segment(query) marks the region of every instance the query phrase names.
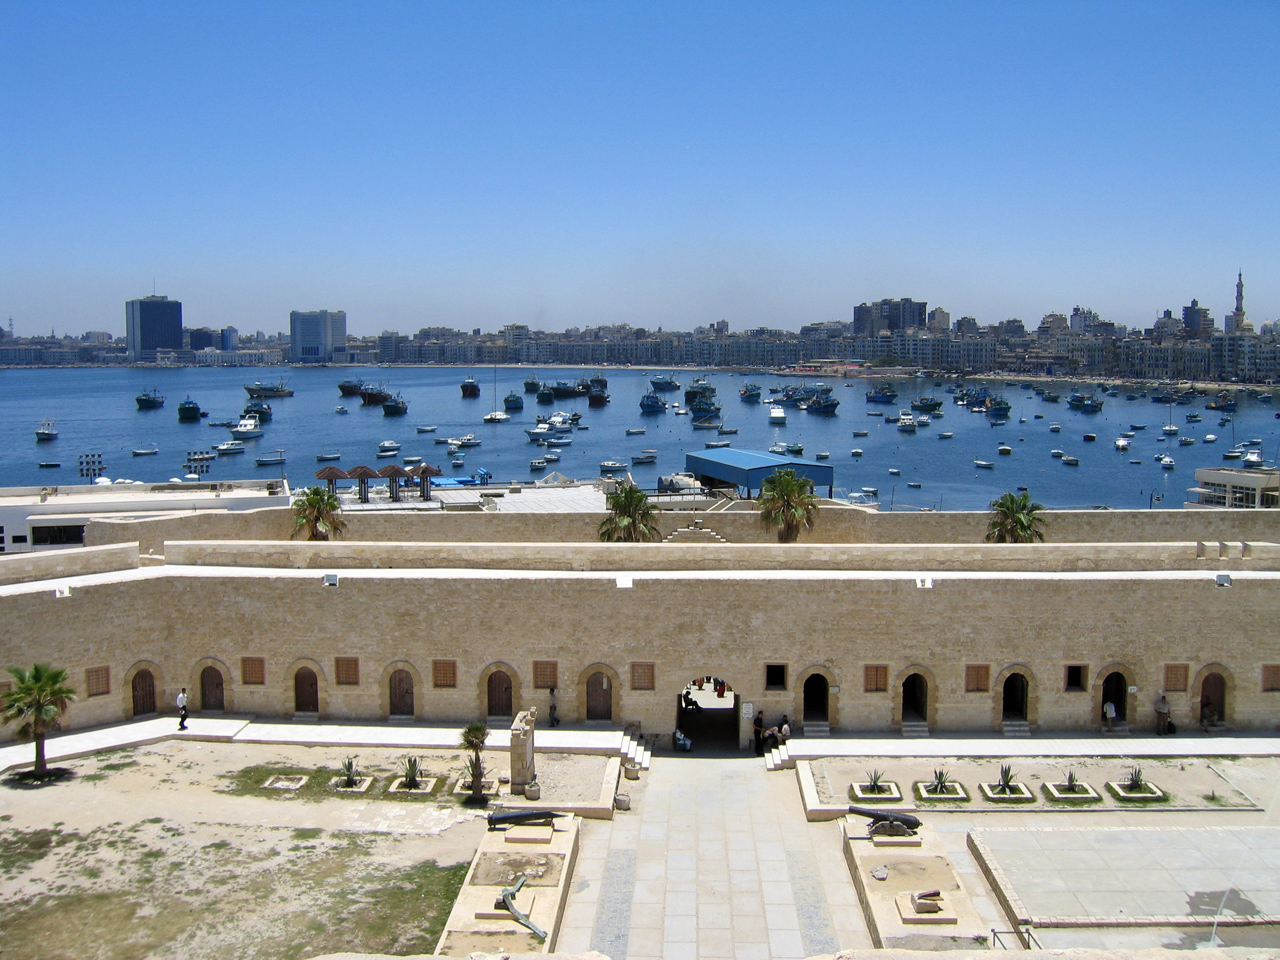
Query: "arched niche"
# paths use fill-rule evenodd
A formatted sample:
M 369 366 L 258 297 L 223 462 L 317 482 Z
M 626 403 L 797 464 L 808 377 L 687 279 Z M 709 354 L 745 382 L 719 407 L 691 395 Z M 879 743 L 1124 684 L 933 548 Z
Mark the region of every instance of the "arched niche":
M 316 660 L 309 658 L 298 658 L 287 666 L 282 676 L 279 694 L 286 714 L 293 715 L 297 714 L 297 676 L 300 670 L 307 669 L 314 675 L 316 684 L 316 714 L 322 718 L 327 714 L 328 681 L 323 666 Z
M 919 664 L 913 664 L 900 671 L 893 683 L 891 690 L 893 698 L 892 707 L 891 725 L 901 727 L 903 720 L 903 693 L 904 683 L 913 675 L 919 675 L 926 683 L 925 719 L 931 729 L 936 727 L 939 687 L 935 676 L 929 668 Z
M 122 691 L 125 698 L 124 715 L 126 720 L 133 719 L 136 714 L 133 699 L 134 679 L 142 671 L 149 671 L 152 677 L 155 702 L 155 713 L 165 713 L 167 707 L 173 705 L 173 699 L 163 685 L 161 667 L 151 660 L 139 660 L 129 667 L 124 674 Z
M 412 680 L 412 701 L 413 707 L 411 716 L 415 721 L 424 719 L 425 697 L 425 688 L 421 674 L 413 664 L 404 660 L 398 660 L 390 663 L 384 668 L 379 683 L 380 710 L 382 719 L 387 720 L 391 717 L 392 695 L 392 679 L 397 670 L 404 670 Z M 403 713 L 396 716 L 405 716 Z
M 490 716 L 489 709 L 490 677 L 499 672 L 506 674 L 510 682 L 510 716 L 514 717 L 523 709 L 520 677 L 514 667 L 503 661 L 495 661 L 482 669 L 478 677 L 477 690 L 477 717 Z M 495 716 L 508 716 L 504 713 Z
M 836 672 L 827 664 L 814 664 L 803 669 L 797 674 L 793 685 L 794 697 L 791 714 L 797 721 L 793 727 L 803 723 L 805 715 L 805 686 L 811 677 L 818 676 L 825 678 L 827 685 L 827 722 L 833 729 L 838 726 L 840 695 L 840 684 Z
M 620 722 L 621 712 L 621 685 L 618 673 L 611 667 L 602 663 L 594 663 L 583 669 L 578 676 L 576 687 L 579 720 L 589 720 L 588 699 L 589 693 L 598 695 L 597 691 L 588 689 L 591 678 L 596 674 L 602 675 L 608 688 L 604 692 L 608 697 L 608 716 L 598 718 L 612 722 Z
M 204 658 L 193 664 L 188 685 L 188 703 L 192 713 L 206 710 L 202 694 L 202 677 L 206 668 L 215 669 L 221 678 L 223 702 L 221 709 L 224 713 L 234 712 L 234 690 L 231 671 L 225 663 L 216 658 Z
M 1004 700 L 1006 683 L 1012 675 L 1021 675 L 1026 685 L 1025 721 L 1034 728 L 1038 723 L 1039 689 L 1038 681 L 1033 671 L 1026 664 L 1016 663 L 1007 666 L 998 673 L 992 686 L 993 700 L 993 727 L 1000 728 L 1004 720 L 1005 706 Z
M 1215 662 L 1203 666 L 1197 673 L 1191 686 L 1191 697 L 1192 717 L 1199 722 L 1201 718 L 1201 707 L 1204 696 L 1209 693 L 1215 700 L 1217 696 L 1215 691 L 1205 689 L 1206 682 L 1211 680 L 1212 675 L 1216 674 L 1221 677 L 1222 695 L 1226 704 L 1214 704 L 1218 720 L 1224 723 L 1231 723 L 1234 719 L 1234 714 L 1236 687 L 1234 676 L 1230 670 L 1220 663 Z
M 1123 722 L 1132 723 L 1137 718 L 1136 707 L 1137 694 L 1127 693 L 1129 688 L 1137 685 L 1137 671 L 1129 665 L 1113 661 L 1095 672 L 1092 686 L 1090 723 L 1106 723 L 1102 718 L 1102 709 L 1104 702 L 1104 687 L 1108 676 L 1118 673 L 1124 678 L 1125 694 Z

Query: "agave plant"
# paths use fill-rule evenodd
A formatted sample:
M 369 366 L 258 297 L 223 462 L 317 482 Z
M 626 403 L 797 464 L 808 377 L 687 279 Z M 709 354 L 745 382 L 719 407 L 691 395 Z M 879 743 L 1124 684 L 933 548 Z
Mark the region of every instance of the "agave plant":
M 1072 768 L 1068 770 L 1065 780 L 1065 788 L 1064 792 L 1073 793 L 1081 791 L 1081 785 L 1079 781 L 1075 770 Z
M 1003 764 L 1000 768 L 1000 772 L 997 784 L 994 787 L 993 792 L 1005 795 L 1013 794 L 1014 790 L 1015 780 L 1013 768 L 1010 764 Z
M 1128 792 L 1136 792 L 1145 789 L 1146 783 L 1142 768 L 1136 765 L 1129 768 L 1125 782 L 1125 787 Z
M 947 793 L 950 782 L 950 773 L 944 768 L 939 768 L 934 770 L 933 779 L 926 787 L 927 792 L 935 794 Z
M 884 772 L 877 769 L 866 770 L 867 782 L 867 792 L 874 794 L 888 793 L 888 786 L 883 783 Z
M 404 758 L 401 763 L 401 768 L 404 789 L 415 790 L 420 788 L 421 764 L 420 758 L 410 756 Z
M 340 771 L 344 779 L 343 786 L 348 789 L 356 787 L 359 779 L 359 769 L 357 764 L 358 756 L 351 756 L 342 761 L 340 767 Z

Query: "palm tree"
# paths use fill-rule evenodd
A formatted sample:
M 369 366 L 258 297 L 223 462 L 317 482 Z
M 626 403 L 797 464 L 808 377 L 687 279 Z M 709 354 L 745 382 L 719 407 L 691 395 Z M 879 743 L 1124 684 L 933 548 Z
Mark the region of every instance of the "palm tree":
M 472 757 L 468 764 L 471 786 L 471 801 L 478 803 L 482 802 L 484 769 L 481 752 L 485 745 L 489 732 L 485 722 L 477 720 L 468 723 L 461 733 L 460 746 L 472 752 Z
M 329 540 L 331 535 L 338 539 L 346 529 L 346 522 L 340 517 L 341 507 L 337 496 L 324 487 L 316 486 L 306 490 L 294 500 L 293 506 L 295 527 L 292 537 L 297 538 L 305 531 L 307 540 L 322 541 Z
M 991 543 L 1030 543 L 1044 540 L 1044 528 L 1049 522 L 1039 514 L 1045 509 L 1043 504 L 1032 501 L 1027 491 L 1016 494 L 1007 492 L 990 503 L 991 513 L 985 541 Z
M 811 480 L 798 476 L 794 469 L 784 469 L 775 472 L 764 480 L 761 496 L 758 501 L 761 523 L 776 527 L 779 542 L 787 543 L 796 541 L 802 528 L 812 530 L 817 512 L 818 498 L 812 494 L 813 484 Z
M 39 779 L 46 775 L 45 740 L 48 734 L 58 727 L 61 717 L 76 698 L 76 691 L 67 684 L 69 674 L 63 669 L 55 669 L 46 663 L 36 663 L 29 670 L 19 667 L 11 667 L 7 669 L 14 679 L 13 688 L 3 694 L 4 710 L 3 723 L 20 722 L 19 738 L 35 740 L 34 776 Z
M 601 541 L 641 542 L 657 539 L 661 534 L 652 520 L 657 511 L 651 504 L 646 494 L 638 487 L 630 483 L 621 485 L 617 491 L 607 495 L 607 504 L 611 513 L 599 524 L 598 534 Z

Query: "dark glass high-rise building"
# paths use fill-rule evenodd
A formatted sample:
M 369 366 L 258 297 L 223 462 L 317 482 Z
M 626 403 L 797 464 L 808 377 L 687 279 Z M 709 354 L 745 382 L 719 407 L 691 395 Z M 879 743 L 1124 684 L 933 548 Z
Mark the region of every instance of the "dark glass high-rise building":
M 126 338 L 128 355 L 130 362 L 155 362 L 157 349 L 183 350 L 182 302 L 170 300 L 165 296 L 153 295 L 126 302 Z

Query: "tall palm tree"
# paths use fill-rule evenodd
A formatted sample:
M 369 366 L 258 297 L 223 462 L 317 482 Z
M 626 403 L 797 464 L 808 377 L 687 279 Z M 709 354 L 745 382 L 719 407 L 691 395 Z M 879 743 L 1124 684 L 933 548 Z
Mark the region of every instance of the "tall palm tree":
M 816 518 L 818 498 L 812 494 L 813 484 L 811 480 L 798 476 L 794 469 L 783 469 L 775 472 L 764 480 L 761 495 L 758 501 L 761 522 L 766 525 L 776 527 L 779 542 L 789 543 L 797 540 L 802 528 L 812 530 Z
M 293 505 L 295 528 L 292 535 L 295 539 L 305 532 L 307 540 L 322 541 L 340 537 L 346 528 L 346 522 L 340 517 L 341 507 L 337 496 L 324 487 L 316 486 L 306 490 L 294 500 Z
M 1016 494 L 1007 492 L 990 503 L 991 512 L 985 541 L 992 543 L 1030 543 L 1044 540 L 1044 528 L 1049 522 L 1039 514 L 1045 509 L 1043 504 L 1031 500 L 1027 491 Z
M 4 709 L 3 721 L 6 725 L 12 722 L 21 723 L 17 733 L 21 739 L 34 739 L 35 747 L 34 775 L 38 778 L 46 776 L 45 741 L 48 734 L 56 728 L 70 704 L 76 700 L 76 692 L 68 683 L 68 672 L 63 669 L 55 669 L 46 663 L 36 663 L 29 670 L 19 667 L 11 667 L 7 669 L 14 679 L 13 688 L 3 694 Z
M 482 802 L 484 769 L 481 752 L 490 733 L 485 722 L 477 720 L 468 723 L 461 733 L 460 746 L 472 752 L 472 757 L 468 764 L 471 781 L 471 800 L 477 803 Z
M 661 532 L 651 520 L 658 511 L 653 507 L 644 491 L 632 484 L 622 484 L 617 491 L 607 495 L 607 505 L 611 513 L 599 524 L 598 534 L 601 541 L 643 542 L 659 538 Z

